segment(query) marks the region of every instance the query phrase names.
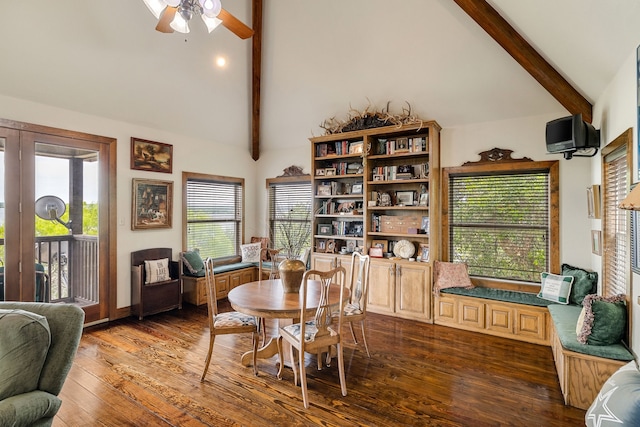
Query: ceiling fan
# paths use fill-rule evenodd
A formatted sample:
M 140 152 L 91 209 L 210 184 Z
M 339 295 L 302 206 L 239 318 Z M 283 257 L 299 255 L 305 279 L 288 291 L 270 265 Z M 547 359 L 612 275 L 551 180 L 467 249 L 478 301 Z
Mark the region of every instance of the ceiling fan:
M 143 0 L 149 9 L 159 21 L 155 30 L 165 33 L 171 33 L 175 31 L 182 33 L 189 33 L 189 21 L 196 15 L 200 15 L 210 34 L 220 23 L 242 39 L 247 39 L 253 35 L 253 30 L 224 9 L 222 8 L 220 0 Z

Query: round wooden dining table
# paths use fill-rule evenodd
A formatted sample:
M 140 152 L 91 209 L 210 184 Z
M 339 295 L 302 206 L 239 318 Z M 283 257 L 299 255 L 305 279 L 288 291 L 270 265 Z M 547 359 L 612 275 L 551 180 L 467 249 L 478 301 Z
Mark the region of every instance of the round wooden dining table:
M 297 293 L 285 293 L 280 279 L 260 280 L 243 284 L 232 289 L 227 296 L 232 308 L 238 312 L 263 318 L 278 319 L 279 327 L 299 322 L 302 305 L 302 289 Z M 308 283 L 306 309 L 305 316 L 314 316 L 320 297 L 320 281 L 311 279 Z M 271 337 L 267 343 L 258 349 L 257 358 L 267 359 L 277 354 L 277 337 Z M 337 306 L 340 295 L 340 286 L 335 284 L 330 286 L 329 295 L 329 301 L 334 301 Z M 244 366 L 250 366 L 252 362 L 252 352 L 250 351 L 242 355 L 241 361 Z M 343 298 L 349 298 L 349 289 L 345 288 Z

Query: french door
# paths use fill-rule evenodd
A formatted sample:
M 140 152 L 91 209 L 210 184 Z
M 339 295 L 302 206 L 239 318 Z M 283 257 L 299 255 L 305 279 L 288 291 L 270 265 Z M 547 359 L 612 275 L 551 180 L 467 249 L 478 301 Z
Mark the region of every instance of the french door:
M 115 240 L 115 230 L 111 212 L 115 212 L 115 139 L 8 121 L 0 119 L 0 260 L 1 280 L 0 299 L 18 301 L 32 301 L 77 304 L 84 309 L 87 323 L 109 318 L 115 308 L 115 288 L 109 289 L 110 278 L 115 278 L 115 267 L 110 264 L 109 254 Z

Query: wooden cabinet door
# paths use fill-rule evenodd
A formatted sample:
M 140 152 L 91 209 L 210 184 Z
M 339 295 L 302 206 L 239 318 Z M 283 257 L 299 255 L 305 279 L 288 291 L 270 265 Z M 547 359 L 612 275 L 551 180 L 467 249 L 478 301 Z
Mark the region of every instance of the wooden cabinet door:
M 240 271 L 240 284 L 243 284 L 248 283 L 254 281 L 257 273 L 257 271 L 254 267 L 254 269 L 245 269 Z
M 395 301 L 395 281 L 394 277 L 395 271 L 395 264 L 392 262 L 372 259 L 370 263 L 369 284 L 369 288 L 367 306 L 370 311 L 378 313 L 394 313 Z
M 337 260 L 336 259 L 336 255 L 332 254 L 322 255 L 324 254 L 315 254 L 312 258 L 312 269 L 317 270 L 323 271 L 327 271 L 335 268 Z
M 427 264 L 413 263 L 396 263 L 395 270 L 396 302 L 395 307 L 396 314 L 400 317 L 423 321 L 431 320 L 430 299 L 430 269 Z
M 219 275 L 214 275 L 216 287 L 216 299 L 220 299 L 226 297 L 229 290 L 229 274 L 223 274 Z
M 512 335 L 514 330 L 513 321 L 513 309 L 509 306 L 498 303 L 486 303 L 486 329 L 501 333 L 504 335 Z
M 529 310 L 525 308 L 518 308 L 515 313 L 515 334 L 518 335 L 528 337 L 534 340 L 529 342 L 537 342 L 546 343 L 547 331 L 546 318 L 545 313 L 539 311 Z

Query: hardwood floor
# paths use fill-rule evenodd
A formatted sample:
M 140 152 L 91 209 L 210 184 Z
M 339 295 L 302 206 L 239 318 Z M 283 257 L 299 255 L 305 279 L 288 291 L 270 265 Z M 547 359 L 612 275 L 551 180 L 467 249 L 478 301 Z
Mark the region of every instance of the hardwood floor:
M 584 411 L 564 406 L 550 348 L 469 332 L 371 314 L 367 321 L 371 359 L 367 358 L 363 347 L 356 348 L 347 329 L 344 351 L 348 396 L 341 396 L 336 361 L 329 367 L 317 372 L 315 356 L 307 356 L 310 409 L 304 410 L 299 387 L 294 387 L 292 370 L 286 369 L 282 381 L 276 379 L 277 357 L 258 362 L 259 376 L 255 378 L 250 367 L 243 367 L 239 362 L 240 355 L 251 347 L 250 334 L 216 337 L 211 366 L 205 382 L 200 382 L 209 337 L 205 309 L 186 305 L 184 309 L 148 317 L 141 321 L 131 317 L 85 331 L 73 366 L 60 395 L 63 402 L 53 426 L 273 426 L 579 426 L 584 425 Z M 275 323 L 267 322 L 268 333 L 276 333 Z M 220 302 L 222 309 L 229 309 L 226 300 Z

